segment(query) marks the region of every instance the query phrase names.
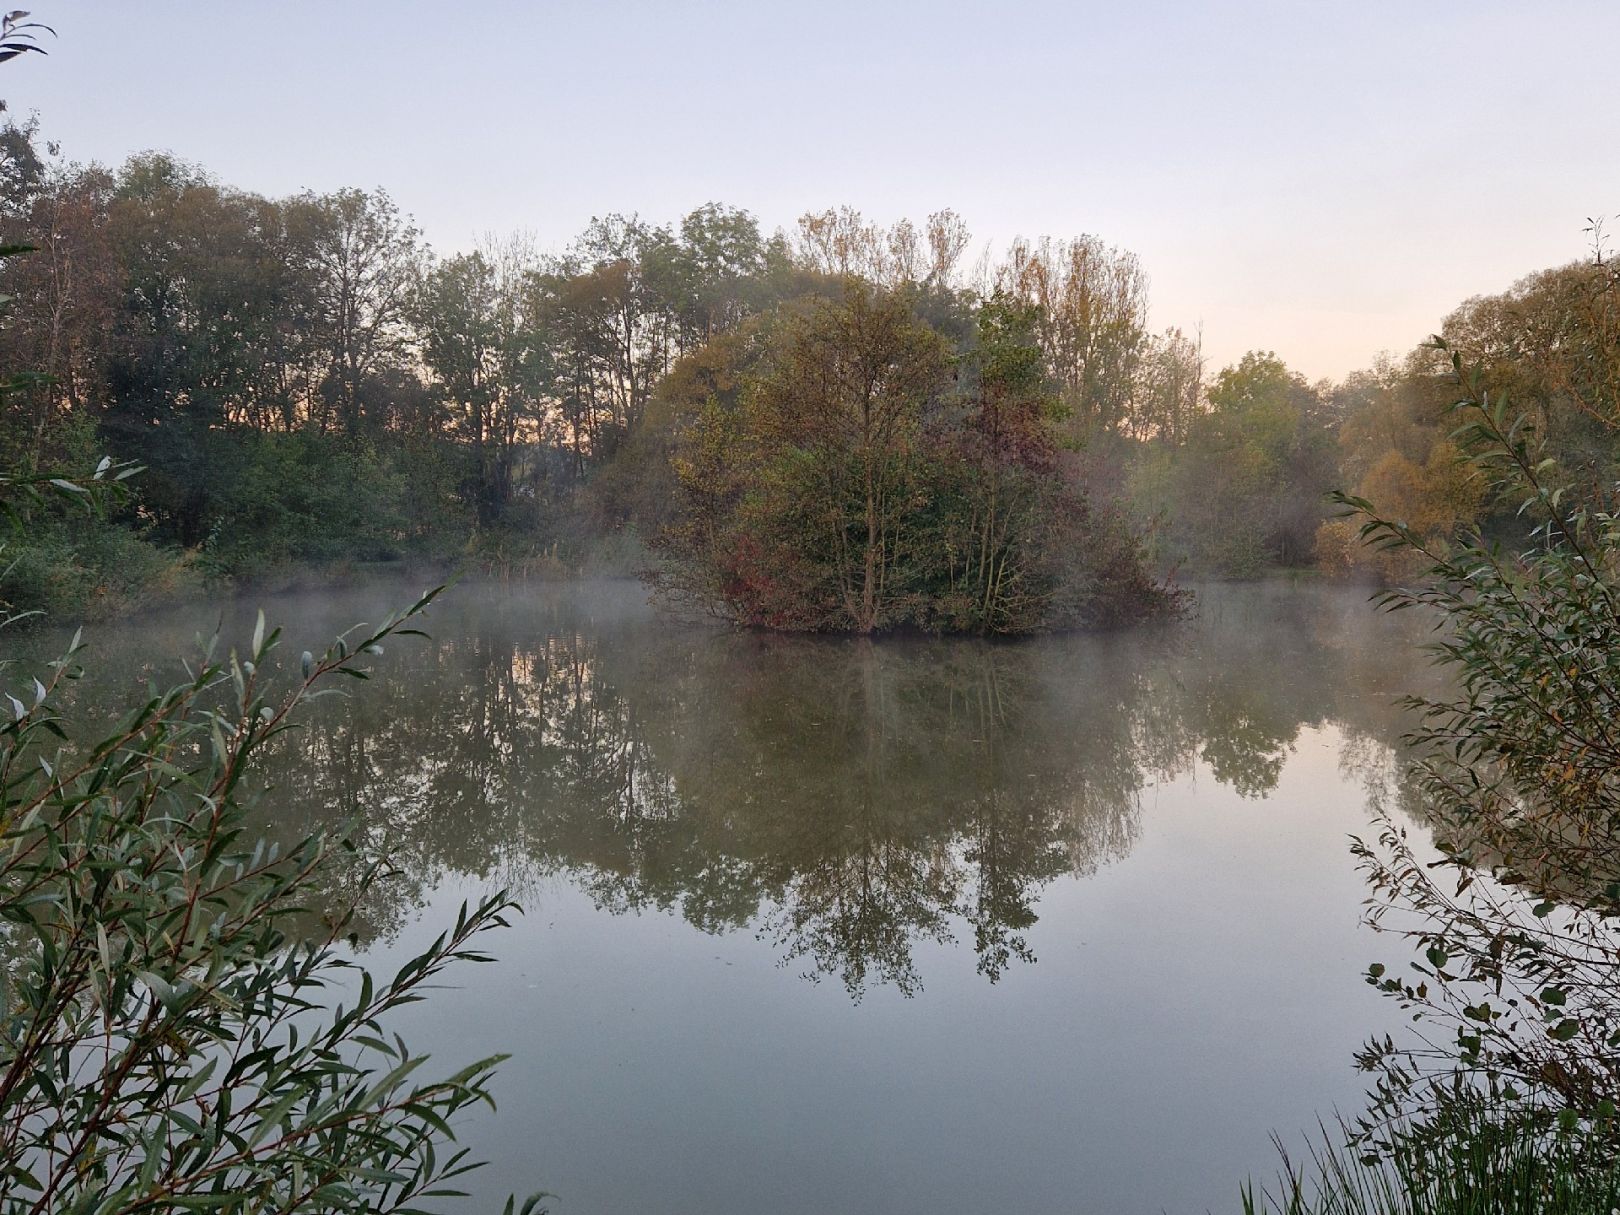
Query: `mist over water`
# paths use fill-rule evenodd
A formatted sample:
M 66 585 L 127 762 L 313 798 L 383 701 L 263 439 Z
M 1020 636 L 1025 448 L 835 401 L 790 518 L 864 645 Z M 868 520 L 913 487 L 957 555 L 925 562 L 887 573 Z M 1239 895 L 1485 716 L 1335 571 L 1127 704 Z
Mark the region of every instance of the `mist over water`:
M 1358 926 L 1362 889 L 1345 842 L 1379 801 L 1397 797 L 1400 715 L 1391 702 L 1421 678 L 1421 622 L 1378 617 L 1359 590 L 1275 585 L 1203 588 L 1196 618 L 1166 627 L 1015 642 L 779 638 L 660 618 L 631 583 L 554 588 L 457 586 L 430 613 L 431 639 L 390 645 L 370 683 L 312 705 L 307 728 L 279 740 L 260 811 L 268 834 L 289 837 L 351 817 L 399 870 L 362 907 L 362 949 L 380 970 L 411 956 L 467 898 L 507 885 L 528 914 L 489 943 L 499 962 L 455 972 L 461 986 L 412 1011 L 403 1032 L 448 1062 L 509 1050 L 497 1087 L 501 1110 L 467 1127 L 469 1145 L 493 1164 L 473 1180 L 481 1197 L 545 1187 L 560 1211 L 1192 1211 L 1232 1209 L 1243 1175 L 1275 1168 L 1268 1135 L 1360 1103 L 1349 1052 L 1390 1017 L 1359 972 L 1391 949 Z M 134 681 L 178 672 L 171 659 L 223 618 L 226 638 L 248 635 L 250 604 L 156 616 L 94 633 L 94 676 L 76 695 L 114 705 Z M 266 615 L 288 628 L 280 663 L 411 597 L 400 587 L 269 601 Z

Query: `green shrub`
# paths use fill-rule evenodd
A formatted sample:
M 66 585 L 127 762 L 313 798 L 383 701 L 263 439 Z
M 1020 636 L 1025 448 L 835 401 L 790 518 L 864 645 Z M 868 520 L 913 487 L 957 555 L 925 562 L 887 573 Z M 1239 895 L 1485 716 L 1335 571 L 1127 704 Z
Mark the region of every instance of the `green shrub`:
M 97 517 L 56 517 L 40 519 L 7 543 L 0 555 L 0 606 L 12 612 L 28 612 L 56 618 L 105 619 L 147 604 L 183 596 L 200 588 L 203 575 L 187 556 L 151 544 L 130 530 Z
M 374 451 L 363 445 L 340 442 L 306 429 L 287 433 L 239 434 L 233 440 L 241 471 L 221 497 L 203 553 L 209 566 L 220 575 L 251 580 L 290 565 L 324 565 L 342 561 L 382 561 L 398 557 L 408 541 L 398 504 L 404 496 L 400 477 Z
M 512 907 L 500 894 L 461 912 L 452 928 L 390 978 L 377 980 L 343 952 L 353 907 L 328 908 L 317 931 L 303 906 L 341 866 L 360 875 L 349 887 L 363 894 L 380 868 L 341 835 L 315 836 L 281 852 L 251 830 L 244 795 L 258 750 L 291 725 L 300 705 L 336 676 L 361 677 L 386 640 L 411 634 L 431 592 L 398 617 L 338 641 L 320 658 L 304 653 L 295 685 L 279 697 L 267 691 L 277 638 L 260 623 L 248 651 L 220 658 L 211 646 L 189 680 L 136 703 L 106 737 L 82 740 L 54 709 L 60 689 L 78 675 L 79 641 L 33 680 L 8 669 L 0 736 L 0 1212 L 55 1211 L 116 1215 L 135 1211 L 392 1212 L 448 1195 L 472 1164 L 452 1143 L 454 1117 L 489 1098 L 490 1058 L 438 1079 L 422 1079 L 425 1060 L 388 1031 L 388 1020 L 452 962 L 485 960 L 474 939 L 505 920 Z

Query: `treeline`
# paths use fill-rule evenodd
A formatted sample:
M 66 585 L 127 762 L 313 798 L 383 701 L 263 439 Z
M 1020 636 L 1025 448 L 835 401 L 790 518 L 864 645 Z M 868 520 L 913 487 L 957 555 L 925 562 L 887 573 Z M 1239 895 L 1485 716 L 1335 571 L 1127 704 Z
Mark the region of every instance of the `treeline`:
M 98 527 L 70 515 L 33 518 L 0 591 L 15 607 L 75 608 L 124 599 L 175 578 L 251 579 L 317 564 L 468 557 L 495 565 L 578 564 L 611 549 L 645 565 L 644 546 L 687 522 L 672 459 L 690 422 L 727 387 L 712 380 L 753 375 L 747 360 L 725 366 L 737 345 L 762 340 L 783 311 L 868 290 L 934 348 L 924 400 L 898 402 L 908 435 L 888 435 L 888 458 L 957 407 L 956 369 L 978 337 L 980 301 L 961 265 L 969 234 L 953 213 L 879 229 L 848 209 L 804 216 L 795 233 L 766 236 L 747 212 L 710 204 L 667 226 L 618 215 L 596 220 L 560 254 L 543 256 L 521 239 L 491 241 L 472 253 L 437 257 L 384 193 L 354 190 L 273 199 L 223 186 L 197 167 L 149 153 L 116 170 L 50 164 L 29 128 L 6 131 L 3 213 L 6 239 L 36 248 L 5 267 L 11 306 L 0 344 L 3 366 L 36 373 L 7 399 L 0 460 L 22 470 L 82 467 L 103 455 L 144 468 L 126 505 Z M 1088 427 L 1115 425 L 1144 354 L 1145 282 L 1133 257 L 1090 240 L 1017 245 L 991 273 L 1026 311 L 1019 340 L 1053 352 L 1022 396 L 1070 428 L 1040 436 L 1042 452 Z M 878 558 L 870 587 L 844 589 L 863 605 L 852 622 L 802 618 L 809 627 L 939 625 L 951 617 L 1042 619 L 1061 582 L 1074 602 L 1098 597 L 1041 556 L 1042 592 L 918 609 L 923 592 L 899 578 L 890 497 L 857 564 Z M 1096 511 L 1089 528 L 1114 550 L 1121 584 L 1154 596 L 1120 527 Z M 882 491 L 915 497 L 929 484 L 887 467 Z M 1006 553 L 979 552 L 987 569 Z
M 0 597 L 13 607 L 103 611 L 205 579 L 258 580 L 301 568 L 372 562 L 468 560 L 510 569 L 644 566 L 658 543 L 677 583 L 738 618 L 808 627 L 1001 627 L 1130 613 L 1153 596 L 1143 565 L 1230 577 L 1318 564 L 1341 573 L 1366 564 L 1322 498 L 1343 485 L 1436 532 L 1489 515 L 1495 504 L 1454 462 L 1444 408 L 1454 392 L 1447 358 L 1427 350 L 1332 384 L 1309 384 L 1272 355 L 1256 353 L 1209 377 L 1196 338 L 1149 328 L 1147 278 L 1136 258 L 1097 239 L 1016 241 L 998 258 L 968 259 L 969 231 L 953 212 L 881 228 L 848 208 L 804 215 L 794 231 L 765 235 L 748 212 L 711 203 L 668 225 L 617 214 L 596 220 L 560 254 L 542 254 L 521 237 L 486 241 L 474 252 L 440 257 L 382 190 L 270 198 L 231 188 L 167 154 L 138 155 L 118 170 L 55 162 L 30 125 L 0 131 L 0 229 L 35 252 L 6 261 L 0 363 L 11 378 L 0 423 L 0 466 L 28 471 L 88 467 L 104 454 L 145 468 L 127 501 L 103 520 L 43 507 L 6 554 Z M 1600 389 L 1616 374 L 1614 282 L 1603 260 L 1550 272 L 1457 312 L 1443 332 L 1535 407 L 1573 470 L 1600 484 L 1614 464 Z M 915 390 L 888 450 L 837 439 L 800 393 L 839 311 L 864 308 L 910 335 Z M 784 604 L 744 568 L 757 557 L 805 593 Z M 862 551 L 817 559 L 810 532 L 835 549 L 853 536 Z M 797 452 L 819 453 L 819 473 L 796 464 Z M 925 518 L 921 500 L 955 502 Z

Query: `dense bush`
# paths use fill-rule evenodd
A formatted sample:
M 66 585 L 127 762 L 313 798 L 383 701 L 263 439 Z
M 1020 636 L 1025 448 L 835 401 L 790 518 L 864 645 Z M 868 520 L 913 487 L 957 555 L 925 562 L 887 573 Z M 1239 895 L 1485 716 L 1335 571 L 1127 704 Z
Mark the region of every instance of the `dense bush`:
M 105 619 L 144 605 L 196 593 L 204 578 L 188 558 L 147 542 L 131 529 L 82 513 L 52 512 L 34 519 L 25 534 L 11 539 L 0 552 L 0 612 L 36 613 L 55 618 Z
M 335 444 L 305 430 L 288 433 L 244 434 L 234 437 L 232 453 L 220 458 L 236 465 L 237 473 L 219 494 L 218 513 L 202 549 L 210 566 L 229 576 L 250 578 L 279 567 L 323 565 L 341 561 L 383 561 L 401 556 L 409 540 L 398 504 L 404 496 L 403 477 L 365 444 Z

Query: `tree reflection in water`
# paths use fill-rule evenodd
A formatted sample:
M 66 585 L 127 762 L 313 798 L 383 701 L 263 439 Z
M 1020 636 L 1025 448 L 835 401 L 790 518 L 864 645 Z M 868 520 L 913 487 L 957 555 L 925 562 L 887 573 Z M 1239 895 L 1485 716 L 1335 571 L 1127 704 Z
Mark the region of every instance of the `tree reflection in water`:
M 1014 963 L 1035 961 L 1026 939 L 1042 888 L 1061 874 L 1086 873 L 1128 854 L 1139 833 L 1143 789 L 1203 767 L 1247 798 L 1268 794 L 1301 727 L 1337 723 L 1353 738 L 1345 753 L 1377 775 L 1402 724 L 1388 701 L 1411 677 L 1410 647 L 1370 638 L 1364 597 L 1350 592 L 1208 591 L 1198 619 L 1138 632 L 1003 643 L 917 639 L 866 641 L 772 637 L 669 624 L 640 606 L 635 588 L 546 594 L 461 587 L 434 614 L 432 641 L 391 652 L 361 696 L 324 702 L 303 733 L 283 737 L 263 809 L 270 832 L 291 835 L 350 815 L 390 849 L 399 873 L 364 906 L 365 934 L 389 935 L 446 876 L 464 876 L 525 889 L 544 876 L 563 876 L 610 910 L 671 909 L 705 932 L 756 931 L 810 978 L 837 977 L 856 999 L 874 983 L 918 990 L 917 947 L 924 942 L 972 943 L 979 970 L 993 983 Z M 151 635 L 130 639 L 130 651 L 153 652 Z M 321 605 L 318 615 L 342 621 L 340 602 Z

